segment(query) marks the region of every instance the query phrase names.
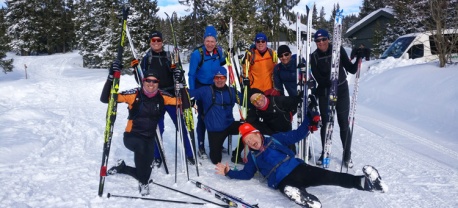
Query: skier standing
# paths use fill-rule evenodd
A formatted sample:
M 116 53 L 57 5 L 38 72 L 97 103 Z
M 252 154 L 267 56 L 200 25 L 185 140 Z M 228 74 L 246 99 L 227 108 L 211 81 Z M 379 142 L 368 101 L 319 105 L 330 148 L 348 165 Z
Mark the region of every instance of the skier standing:
M 263 33 L 259 33 L 255 35 L 254 43 L 254 47 L 252 46 L 246 53 L 245 58 L 242 62 L 243 66 L 241 70 L 244 77 L 243 82 L 245 86 L 249 86 L 251 88 L 256 88 L 261 90 L 264 92 L 273 88 L 273 68 L 278 62 L 277 54 L 275 50 L 268 48 L 268 40 L 267 36 Z M 248 63 L 249 65 L 248 74 L 246 74 L 246 67 Z
M 299 93 L 297 89 L 298 83 L 297 68 L 302 66 L 297 66 L 296 62 L 297 58 L 297 54 L 292 54 L 290 48 L 286 45 L 279 46 L 277 51 L 279 55 L 278 56 L 280 63 L 276 64 L 273 71 L 274 82 L 274 86 L 275 90 L 279 91 L 284 96 L 284 87 L 290 96 L 295 96 Z M 305 61 L 306 60 L 302 59 L 300 65 L 304 65 Z
M 323 126 L 325 126 L 329 120 L 327 112 L 328 106 L 329 95 L 331 84 L 330 75 L 331 75 L 332 49 L 332 45 L 329 41 L 329 33 L 323 29 L 319 29 L 314 36 L 314 40 L 318 48 L 310 55 L 310 62 L 313 75 L 318 84 L 316 91 L 316 95 L 318 98 L 320 113 L 322 118 Z M 345 153 L 343 159 L 345 166 L 350 168 L 353 166 L 351 158 L 351 145 L 344 145 L 347 141 L 351 144 L 351 136 L 349 128 L 349 120 L 348 120 L 350 104 L 349 89 L 346 77 L 346 72 L 353 74 L 357 73 L 358 60 L 353 64 L 350 60 L 346 52 L 342 46 L 340 52 L 339 76 L 338 81 L 336 110 L 337 118 L 340 129 L 340 136 Z M 326 134 L 326 128 L 321 128 L 321 138 L 323 150 L 324 149 Z M 317 162 L 317 165 L 322 165 L 323 156 L 324 152 L 322 152 L 321 156 Z
M 214 74 L 218 71 L 220 67 L 226 64 L 225 57 L 221 47 L 217 46 L 217 32 L 214 26 L 206 26 L 204 34 L 204 44 L 200 46 L 193 51 L 191 55 L 189 67 L 188 77 L 189 85 L 189 89 L 192 90 L 207 86 L 211 86 L 213 83 Z M 202 101 L 197 100 L 196 102 L 198 109 L 197 124 L 197 128 L 196 128 L 198 140 L 199 156 L 203 159 L 208 158 L 205 150 L 205 136 L 206 128 L 205 123 L 203 119 L 204 109 Z
M 149 37 L 150 49 L 142 59 L 140 66 L 144 73 L 149 71 L 154 73 L 160 81 L 159 85 L 159 89 L 164 99 L 164 110 L 158 124 L 160 132 L 162 137 L 164 130 L 164 117 L 166 111 L 177 129 L 177 114 L 176 110 L 177 100 L 175 96 L 175 80 L 181 83 L 183 82 L 183 77 L 184 71 L 176 69 L 171 63 L 167 53 L 163 49 L 163 42 L 162 33 L 158 31 L 153 31 Z M 193 155 L 191 143 L 189 142 L 186 125 L 182 125 L 182 130 L 186 156 L 188 163 L 194 165 L 195 161 Z M 158 147 L 156 145 L 154 159 L 155 166 L 160 167 L 162 163 L 162 159 L 159 153 Z M 138 60 L 133 60 L 130 65 L 133 67 L 138 64 Z M 183 115 L 180 116 L 181 123 L 184 124 L 184 120 Z

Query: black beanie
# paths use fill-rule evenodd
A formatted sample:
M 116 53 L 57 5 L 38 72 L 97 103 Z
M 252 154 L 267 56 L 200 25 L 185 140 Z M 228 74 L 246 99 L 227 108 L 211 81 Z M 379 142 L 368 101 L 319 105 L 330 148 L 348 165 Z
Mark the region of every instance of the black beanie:
M 259 93 L 264 94 L 264 92 L 257 88 L 251 88 L 249 92 L 248 100 L 249 99 L 250 99 L 253 94 Z
M 287 52 L 291 53 L 291 52 L 290 48 L 286 45 L 282 45 L 278 47 L 277 54 L 280 55 L 281 55 Z

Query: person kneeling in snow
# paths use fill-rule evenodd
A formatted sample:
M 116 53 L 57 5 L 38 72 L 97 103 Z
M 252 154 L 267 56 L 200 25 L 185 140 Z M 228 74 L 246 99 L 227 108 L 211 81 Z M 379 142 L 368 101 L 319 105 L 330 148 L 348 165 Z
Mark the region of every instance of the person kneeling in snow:
M 140 88 L 118 93 L 116 103 L 127 103 L 129 112 L 128 120 L 123 139 L 125 147 L 134 152 L 134 157 L 135 167 L 127 166 L 122 159 L 118 160 L 116 165 L 111 168 L 107 171 L 107 175 L 113 175 L 119 173 L 130 175 L 139 181 L 139 193 L 144 196 L 149 194 L 149 180 L 152 169 L 151 164 L 153 163 L 155 147 L 158 136 L 156 133 L 156 127 L 163 114 L 164 108 L 164 100 L 158 89 L 159 81 L 156 74 L 151 71 L 147 71 L 142 81 L 142 87 Z M 113 74 L 116 72 L 121 73 L 122 65 L 119 60 L 115 60 L 110 69 L 110 73 L 102 91 L 100 99 L 102 103 L 109 103 L 110 91 L 113 80 Z
M 243 143 L 249 146 L 251 150 L 248 155 L 248 160 L 243 169 L 238 171 L 230 169 L 227 163 L 225 165 L 220 163 L 216 165 L 217 174 L 224 175 L 232 179 L 250 180 L 258 170 L 267 181 L 269 187 L 277 189 L 294 202 L 305 207 L 321 207 L 321 203 L 317 197 L 308 193 L 305 188 L 312 186 L 325 185 L 334 185 L 349 188 L 355 188 L 360 190 L 385 192 L 389 189 L 382 181 L 377 169 L 371 166 L 367 165 L 363 167 L 363 171 L 364 175 L 357 176 L 345 173 L 340 173 L 305 164 L 303 160 L 296 158 L 294 154 L 287 146 L 293 144 L 304 138 L 309 132 L 309 120 L 305 119 L 303 123 L 295 130 L 277 133 L 269 137 L 261 134 L 258 130 L 248 123 L 242 124 L 239 128 Z

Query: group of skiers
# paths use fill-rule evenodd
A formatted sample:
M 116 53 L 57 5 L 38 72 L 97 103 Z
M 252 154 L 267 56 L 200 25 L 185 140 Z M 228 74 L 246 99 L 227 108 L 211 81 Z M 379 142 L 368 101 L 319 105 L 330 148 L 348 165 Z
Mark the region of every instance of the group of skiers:
M 227 84 L 226 54 L 218 44 L 217 30 L 212 26 L 206 26 L 204 33 L 204 44 L 192 51 L 188 73 L 188 89 L 181 87 L 185 82 L 184 71 L 178 68 L 170 59 L 170 55 L 163 50 L 163 37 L 159 31 L 153 31 L 149 37 L 150 49 L 141 60 L 133 60 L 131 66 L 136 67 L 140 64 L 144 77 L 136 81 L 141 84 L 139 88 L 119 93 L 116 101 L 127 103 L 129 112 L 128 122 L 124 134 L 124 146 L 134 152 L 135 167 L 127 166 L 123 160 L 118 160 L 117 164 L 107 171 L 108 176 L 118 173 L 129 174 L 140 182 L 139 189 L 142 195 L 149 194 L 149 179 L 153 166 L 160 167 L 163 160 L 160 153 L 158 144 L 164 131 L 164 114 L 168 113 L 176 128 L 181 129 L 187 163 L 193 165 L 197 165 L 192 150 L 197 151 L 201 159 L 206 159 L 205 139 L 208 132 L 209 158 L 216 167 L 217 173 L 235 179 L 251 179 L 258 170 L 266 178 L 269 187 L 279 190 L 296 203 L 306 207 L 321 207 L 320 201 L 314 196 L 306 192 L 305 187 L 321 185 L 332 185 L 369 191 L 378 190 L 383 192 L 387 189 L 376 169 L 371 166 L 364 166 L 363 171 L 364 175 L 358 176 L 334 172 L 307 164 L 296 156 L 296 143 L 318 129 L 320 121 L 326 126 L 331 64 L 332 46 L 328 32 L 323 29 L 318 30 L 313 38 L 318 48 L 309 56 L 313 76 L 318 84 L 315 94 L 318 98 L 318 103 L 312 101 L 309 109 L 319 107 L 321 114 L 306 112 L 301 125 L 294 131 L 292 125 L 293 116 L 297 111 L 298 104 L 303 102 L 303 92 L 298 92 L 297 63 L 298 55 L 292 53 L 288 46 L 282 44 L 276 51 L 268 47 L 268 37 L 263 33 L 256 34 L 253 45 L 246 52 L 242 61 L 240 81 L 248 90 L 248 94 L 243 94 Z M 346 72 L 356 73 L 359 56 L 353 65 L 345 51 L 341 48 L 338 96 L 336 111 L 344 153 L 343 163 L 349 168 L 353 167 L 350 146 L 344 143 L 351 141 L 348 119 L 350 102 Z M 185 99 L 197 105 L 197 149 L 189 138 L 183 113 L 176 114 L 181 110 L 180 106 Z M 245 164 L 242 170 L 230 170 L 228 163 L 222 164 L 223 143 L 229 135 L 241 135 L 240 143 L 232 153 L 232 162 Z M 104 104 L 108 102 L 113 72 L 121 71 L 123 66 L 117 59 L 112 65 L 100 99 Z M 242 99 L 249 99 L 247 117 L 236 122 L 233 115 L 233 107 L 240 104 Z M 321 127 L 321 138 L 323 147 L 326 129 Z M 323 157 L 322 153 L 316 165 L 320 165 Z M 305 58 L 299 61 L 303 65 Z M 158 127 L 160 135 L 155 131 Z

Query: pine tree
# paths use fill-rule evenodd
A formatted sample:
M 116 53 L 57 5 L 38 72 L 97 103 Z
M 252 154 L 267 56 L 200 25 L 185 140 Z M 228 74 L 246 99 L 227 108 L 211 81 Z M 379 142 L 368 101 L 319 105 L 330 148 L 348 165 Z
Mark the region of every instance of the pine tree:
M 323 6 L 320 11 L 318 19 L 316 24 L 316 28 L 319 29 L 324 29 L 329 30 L 328 26 L 329 26 L 327 22 L 325 16 L 326 14 Z
M 6 3 L 8 8 L 8 12 L 6 16 L 6 20 L 10 25 L 7 32 L 8 36 L 12 39 L 10 43 L 10 46 L 12 50 L 22 55 L 30 55 L 32 51 L 37 51 L 39 32 L 35 29 L 39 27 L 38 26 L 36 21 L 37 19 L 35 10 L 36 6 L 34 1 L 30 2 L 23 1 L 17 0 L 8 0 Z
M 2 8 L 0 8 L 0 35 L 1 33 L 0 40 L 0 66 L 2 69 L 4 73 L 11 72 L 13 68 L 12 63 L 13 63 L 13 59 L 5 60 L 6 54 L 9 50 L 8 44 L 9 40 L 8 36 L 6 35 L 6 31 L 8 27 L 7 23 L 5 20 L 6 9 Z
M 230 3 L 230 1 L 222 1 L 218 4 L 215 5 L 217 10 L 221 12 L 217 13 L 216 19 L 219 19 L 220 37 L 218 41 L 223 47 L 228 48 L 228 24 L 231 16 L 233 18 L 234 42 L 234 47 L 236 47 L 236 41 L 241 42 L 244 46 L 244 48 L 241 48 L 242 51 L 250 46 L 253 42 L 254 37 L 257 31 L 256 28 L 256 10 L 256 5 L 254 0 L 248 0 L 246 1 L 231 1 L 234 3 Z
M 130 9 L 128 21 L 128 26 L 133 43 L 136 48 L 137 55 L 141 58 L 150 47 L 148 38 L 150 33 L 154 30 L 162 32 L 163 28 L 161 27 L 160 20 L 157 16 L 157 13 L 159 10 L 157 6 L 157 0 L 152 1 L 136 0 L 130 0 Z M 125 56 L 132 59 L 133 55 L 130 50 L 126 50 L 126 54 Z M 164 40 L 171 40 L 168 38 L 164 38 Z
M 360 8 L 359 18 L 361 19 L 363 18 L 372 12 L 378 9 L 383 8 L 387 5 L 387 0 L 363 0 L 363 3 L 361 7 Z
M 312 18 L 312 28 L 314 28 L 318 29 L 318 21 L 317 23 L 318 18 L 318 14 L 316 6 L 316 5 L 315 3 L 313 7 Z

